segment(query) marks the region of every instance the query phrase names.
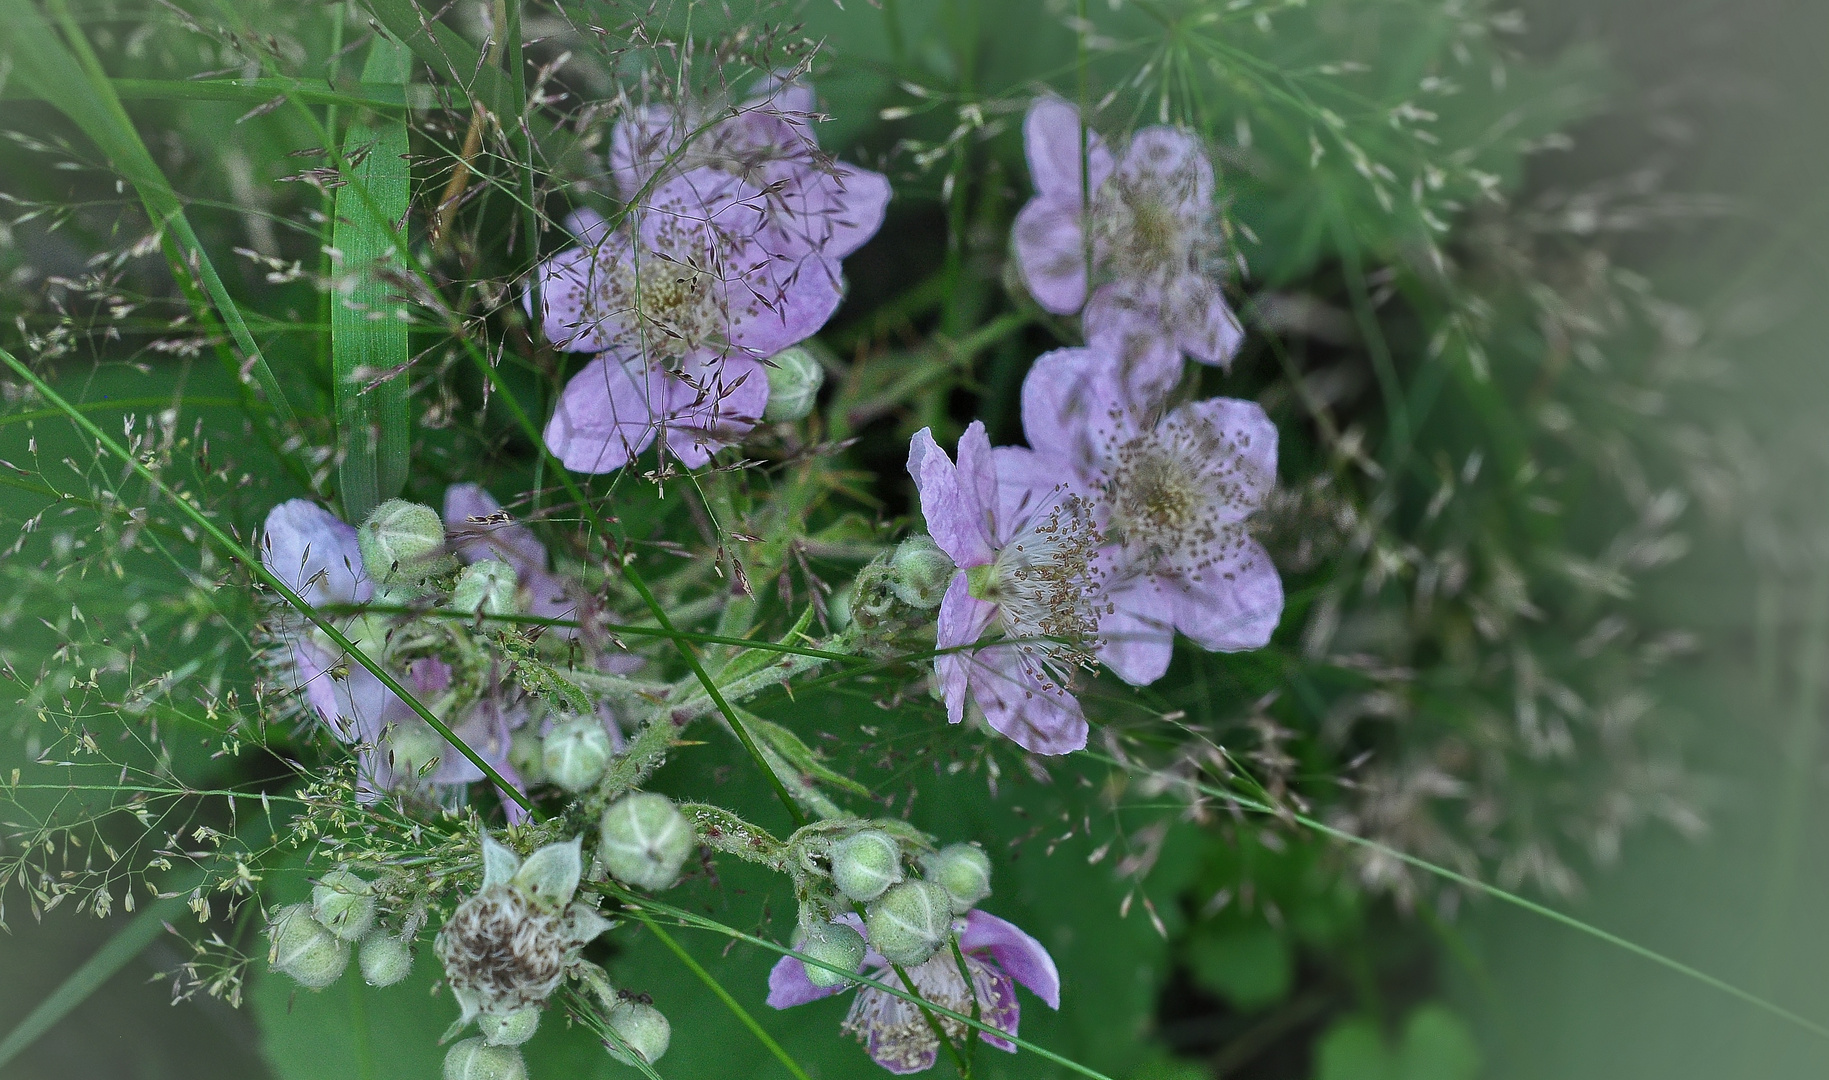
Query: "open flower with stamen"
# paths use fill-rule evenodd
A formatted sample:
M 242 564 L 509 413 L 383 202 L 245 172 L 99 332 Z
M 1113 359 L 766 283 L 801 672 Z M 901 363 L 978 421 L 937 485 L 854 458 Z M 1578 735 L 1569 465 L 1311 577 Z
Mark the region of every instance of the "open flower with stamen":
M 951 948 L 942 948 L 926 961 L 906 969 L 911 989 L 873 948 L 865 952 L 864 973 L 875 980 L 915 993 L 925 1001 L 971 1017 L 975 1000 L 981 1022 L 1011 1036 L 1019 1034 L 1020 1007 L 1015 985 L 1027 987 L 1052 1009 L 1060 1008 L 1060 978 L 1052 957 L 1037 940 L 1010 922 L 974 909 L 953 923 L 966 971 L 962 973 Z M 873 1060 L 891 1072 L 904 1075 L 933 1067 L 941 1045 L 933 1027 L 915 1004 L 873 987 L 861 986 L 841 1029 L 862 1041 Z M 784 956 L 771 970 L 767 1002 L 778 1010 L 803 1004 L 849 990 L 848 983 L 819 988 L 808 979 L 802 961 Z M 972 1029 L 954 1018 L 934 1016 L 950 1041 L 962 1042 Z M 1016 1048 L 1013 1042 L 986 1032 L 980 1035 L 987 1044 L 1012 1053 Z M 838 920 L 864 933 L 863 921 L 847 913 Z
M 951 724 L 964 720 L 968 693 L 992 728 L 1034 753 L 1063 754 L 1084 748 L 1089 726 L 1070 687 L 1076 669 L 1089 668 L 1103 601 L 1098 555 L 1099 541 L 1085 499 L 1071 492 L 1037 494 L 1029 489 L 1026 476 L 1006 483 L 1004 451 L 993 452 L 982 424 L 975 421 L 960 439 L 957 464 L 940 449 L 927 428 L 912 439 L 907 467 L 916 484 L 930 535 L 959 568 L 943 596 L 938 617 L 937 646 L 936 673 Z
M 1167 411 L 1126 391 L 1111 355 L 1092 347 L 1057 350 L 1038 359 L 1022 389 L 1022 423 L 1032 449 L 1000 450 L 1001 481 L 1040 500 L 1063 490 L 1086 498 L 1109 545 L 1104 551 L 1108 603 L 1099 625 L 1099 659 L 1130 684 L 1150 684 L 1167 670 L 1177 629 L 1208 651 L 1239 651 L 1264 647 L 1278 624 L 1283 604 L 1282 583 L 1267 553 L 1249 531 L 1249 520 L 1275 486 L 1277 431 L 1259 405 L 1226 397 L 1190 402 Z
M 745 179 L 702 166 L 663 181 L 614 228 L 593 214 L 574 215 L 571 225 L 582 243 L 549 259 L 538 271 L 544 332 L 557 348 L 599 354 L 570 380 L 544 433 L 548 446 L 570 470 L 595 473 L 617 470 L 661 436 L 668 451 L 688 467 L 702 466 L 713 452 L 739 439 L 759 421 L 768 399 L 765 359 L 819 331 L 836 309 L 843 293 L 838 262 L 807 242 L 781 236 L 769 224 L 766 193 Z
M 1025 149 L 1037 193 L 1015 219 L 1013 239 L 1018 265 L 1030 293 L 1046 311 L 1069 315 L 1084 308 L 1121 308 L 1154 320 L 1181 351 L 1204 363 L 1227 365 L 1242 341 L 1242 328 L 1226 303 L 1219 281 L 1223 248 L 1214 202 L 1215 179 L 1212 164 L 1198 137 L 1177 127 L 1151 126 L 1136 132 L 1117 158 L 1097 133 L 1083 133 L 1079 110 L 1057 97 L 1043 97 L 1032 103 L 1024 122 Z

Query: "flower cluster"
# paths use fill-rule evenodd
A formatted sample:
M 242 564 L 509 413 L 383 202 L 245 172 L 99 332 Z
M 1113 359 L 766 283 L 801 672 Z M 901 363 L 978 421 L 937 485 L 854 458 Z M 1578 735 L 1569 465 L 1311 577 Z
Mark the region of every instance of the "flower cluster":
M 912 441 L 908 462 L 930 534 L 959 567 L 940 607 L 936 677 L 952 723 L 965 719 L 968 697 L 991 726 L 1033 753 L 1062 754 L 1084 747 L 1089 727 L 1071 688 L 1075 672 L 1101 662 L 1132 685 L 1152 683 L 1167 671 L 1177 630 L 1208 650 L 1237 651 L 1263 647 L 1279 622 L 1283 601 L 1280 578 L 1248 525 L 1275 485 L 1277 432 L 1260 406 L 1226 397 L 1174 404 L 1183 351 L 1210 364 L 1229 361 L 1240 336 L 1203 254 L 1212 226 L 1213 168 L 1193 135 L 1164 127 L 1138 132 L 1117 165 L 1096 135 L 1087 136 L 1088 174 L 1080 170 L 1081 128 L 1077 111 L 1055 98 L 1035 102 L 1023 128 L 1038 194 L 1017 219 L 1015 241 L 1020 266 L 1037 300 L 1051 310 L 1068 314 L 1083 307 L 1084 346 L 1053 351 L 1038 359 L 1022 385 L 1022 420 L 1029 447 L 991 447 L 981 424 L 967 428 L 951 461 L 924 428 Z M 1111 277 L 1087 302 L 1087 263 Z

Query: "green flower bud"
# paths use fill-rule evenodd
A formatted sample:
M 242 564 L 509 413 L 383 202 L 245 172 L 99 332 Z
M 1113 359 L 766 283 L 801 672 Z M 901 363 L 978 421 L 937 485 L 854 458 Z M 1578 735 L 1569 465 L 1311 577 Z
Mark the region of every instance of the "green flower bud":
M 853 973 L 857 971 L 865 958 L 866 944 L 862 935 L 844 923 L 815 922 L 803 926 L 796 936 L 795 949 L 816 959 Z M 829 987 L 850 981 L 843 975 L 825 968 L 802 963 L 807 979 L 816 987 Z
M 348 965 L 351 946 L 321 925 L 313 916 L 311 905 L 301 903 L 288 906 L 275 914 L 267 929 L 272 943 L 268 957 L 274 970 L 289 976 L 308 988 L 320 989 L 334 983 Z
M 944 944 L 951 932 L 952 909 L 951 900 L 945 889 L 925 881 L 915 880 L 901 883 L 890 889 L 868 909 L 867 924 L 871 945 L 891 963 L 911 966 L 926 961 Z
M 926 879 L 944 888 L 952 900 L 952 911 L 962 915 L 991 894 L 989 856 L 975 844 L 959 843 L 946 846 L 922 859 Z
M 313 915 L 320 924 L 337 936 L 347 941 L 357 941 L 366 935 L 373 924 L 376 908 L 372 885 L 354 874 L 343 870 L 334 870 L 324 876 L 313 888 L 312 897 Z
M 913 607 L 926 610 L 937 608 L 957 571 L 951 558 L 927 535 L 917 535 L 904 540 L 895 550 L 890 560 L 888 584 L 896 598 Z
M 506 615 L 516 613 L 516 591 L 518 584 L 518 575 L 513 565 L 497 560 L 483 560 L 466 566 L 460 574 L 452 593 L 450 603 L 452 609 L 467 614 Z
M 831 855 L 832 876 L 835 885 L 847 898 L 862 902 L 872 901 L 883 895 L 886 890 L 903 879 L 900 850 L 894 838 L 879 830 L 865 829 L 848 835 L 834 845 Z
M 625 1001 L 616 1005 L 609 1013 L 608 1026 L 627 1046 L 651 1066 L 664 1055 L 670 1043 L 670 1024 L 664 1015 L 651 1005 L 633 1001 Z M 625 1064 L 636 1065 L 630 1056 L 612 1044 L 609 1049 L 612 1057 Z
M 685 861 L 697 844 L 692 826 L 667 797 L 647 792 L 636 792 L 625 796 L 605 810 L 600 823 L 601 840 L 599 857 L 612 876 L 626 884 L 652 890 L 666 889 L 675 881 Z
M 515 730 L 511 738 L 508 757 L 509 763 L 527 785 L 541 784 L 546 779 L 543 762 L 543 742 L 534 723 Z
M 812 410 L 825 378 L 824 368 L 805 348 L 791 347 L 771 357 L 767 372 L 769 396 L 762 418 L 770 422 L 792 422 L 805 418 Z
M 385 738 L 394 771 L 403 777 L 414 778 L 436 759 L 442 758 L 447 751 L 447 744 L 443 737 L 418 717 L 409 717 L 392 725 Z
M 404 589 L 424 576 L 448 568 L 448 559 L 440 559 L 445 543 L 444 527 L 438 513 L 430 507 L 400 499 L 390 499 L 374 509 L 358 529 L 358 547 L 367 576 L 376 583 Z
M 380 932 L 373 932 L 361 942 L 358 954 L 359 967 L 365 981 L 371 986 L 386 987 L 401 982 L 410 974 L 413 958 L 409 946 L 399 938 Z
M 577 792 L 592 787 L 602 776 L 612 752 L 610 739 L 601 722 L 592 716 L 568 721 L 556 727 L 544 739 L 542 757 L 543 768 L 548 780 L 568 791 Z
M 511 1046 L 491 1046 L 483 1038 L 471 1038 L 453 1045 L 446 1055 L 443 1071 L 444 1080 L 527 1080 L 527 1071 L 519 1050 Z
M 478 1019 L 478 1025 L 487 1043 L 492 1046 L 520 1046 L 532 1038 L 536 1031 L 541 1017 L 541 1010 L 536 1007 L 527 1007 L 502 1015 L 484 1013 Z

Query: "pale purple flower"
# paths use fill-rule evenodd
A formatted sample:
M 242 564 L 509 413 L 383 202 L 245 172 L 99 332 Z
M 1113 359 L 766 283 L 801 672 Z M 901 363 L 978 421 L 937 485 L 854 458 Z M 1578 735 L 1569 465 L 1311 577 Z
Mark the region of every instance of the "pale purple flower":
M 411 707 L 301 615 L 282 605 L 272 621 L 275 646 L 271 670 L 286 691 L 302 693 L 314 716 L 342 743 L 360 747 L 357 775 L 370 796 L 395 787 L 400 780 L 392 767 L 385 737 L 391 729 L 425 724 Z M 364 575 L 354 528 L 313 502 L 294 498 L 273 508 L 265 521 L 260 547 L 263 564 L 313 607 L 362 604 L 372 599 L 372 584 Z M 452 731 L 511 782 L 521 786 L 506 762 L 510 735 L 527 720 L 525 704 L 488 695 L 469 706 Z M 391 673 L 422 703 L 434 702 L 450 688 L 452 669 L 436 657 L 418 657 Z M 484 774 L 452 744 L 445 743 L 439 762 L 426 779 L 432 784 L 450 787 L 480 781 Z M 345 615 L 337 627 L 372 659 L 380 659 L 385 643 L 368 639 L 385 624 Z
M 1282 583 L 1267 553 L 1249 531 L 1248 522 L 1275 485 L 1277 431 L 1259 405 L 1226 397 L 1190 402 L 1163 413 L 1158 398 L 1138 398 L 1119 382 L 1119 366 L 1109 353 L 1090 347 L 1057 350 L 1038 359 L 1022 386 L 1022 417 L 1031 449 L 1000 450 L 1001 481 L 1038 499 L 1073 494 L 1086 499 L 1108 545 L 1102 552 L 1108 605 L 1098 626 L 1100 660 L 1127 682 L 1143 686 L 1162 676 L 1170 660 L 1175 630 L 1212 652 L 1262 648 L 1278 624 L 1283 604 Z
M 981 1022 L 1009 1035 L 1019 1035 L 1020 1008 L 1015 985 L 1027 987 L 1052 1009 L 1060 1008 L 1060 978 L 1052 957 L 1035 938 L 1003 919 L 975 909 L 954 923 L 971 982 L 969 987 L 950 948 L 943 948 L 924 963 L 906 969 L 913 993 L 931 1003 L 970 1017 L 975 997 Z M 924 1071 L 936 1063 L 940 1041 L 916 1005 L 872 987 L 860 987 L 841 1029 L 861 1040 L 874 1061 L 894 1074 Z M 803 962 L 784 956 L 771 970 L 767 1002 L 778 1010 L 808 1003 L 845 991 L 849 986 L 816 987 L 807 979 Z M 863 972 L 876 980 L 901 989 L 908 989 L 875 949 L 866 952 Z M 935 1016 L 950 1040 L 963 1040 L 971 1029 L 954 1019 Z M 1014 1053 L 1016 1044 L 987 1032 L 979 1036 L 991 1046 Z M 863 921 L 847 913 L 839 919 L 864 933 Z
M 1078 701 L 1068 688 L 1074 670 L 1092 664 L 1087 648 L 1097 629 L 1101 577 L 1095 563 L 1099 538 L 1078 495 L 1035 493 L 1023 477 L 1007 477 L 1006 449 L 992 451 L 982 423 L 974 422 L 960 439 L 957 465 L 937 446 L 928 428 L 912 439 L 907 467 L 916 484 L 929 533 L 960 569 L 945 592 L 938 615 L 937 647 L 945 651 L 934 663 L 950 724 L 964 720 L 968 692 L 992 728 L 1034 753 L 1056 755 L 1084 748 L 1089 729 Z
M 513 520 L 494 497 L 478 484 L 462 483 L 447 487 L 442 517 L 453 550 L 466 564 L 491 559 L 506 562 L 516 570 L 517 593 L 521 608 L 529 615 L 556 620 L 577 620 L 579 605 L 562 579 L 548 571 L 548 551 L 528 527 Z M 578 627 L 557 627 L 553 629 L 569 640 L 579 637 Z
M 892 191 L 885 176 L 833 159 L 819 148 L 814 126 L 820 121 L 812 88 L 798 80 L 770 78 L 758 94 L 718 113 L 698 105 L 651 104 L 630 110 L 613 130 L 609 155 L 611 171 L 625 200 L 637 200 L 658 174 L 709 166 L 740 177 L 767 194 L 768 230 L 787 246 L 809 247 L 834 261 L 852 253 L 879 230 Z
M 1181 129 L 1155 125 L 1134 133 L 1118 159 L 1096 133 L 1086 132 L 1086 169 L 1082 172 L 1081 120 L 1077 108 L 1057 97 L 1042 97 L 1032 103 L 1024 122 L 1025 149 L 1037 193 L 1015 219 L 1013 238 L 1018 265 L 1030 293 L 1044 309 L 1059 315 L 1103 307 L 1126 308 L 1155 320 L 1180 350 L 1203 363 L 1227 365 L 1242 341 L 1242 330 L 1226 303 L 1218 279 L 1222 242 L 1213 201 L 1215 182 L 1212 164 L 1197 136 Z M 1093 282 L 1088 283 L 1088 231 Z
M 836 310 L 843 292 L 838 263 L 805 241 L 778 235 L 766 216 L 767 195 L 745 179 L 702 166 L 664 181 L 614 229 L 592 214 L 573 221 L 582 244 L 550 258 L 539 271 L 544 333 L 558 348 L 600 353 L 570 381 L 544 434 L 549 447 L 570 470 L 602 473 L 619 468 L 663 433 L 668 451 L 692 468 L 703 464 L 713 452 L 738 439 L 759 421 L 767 400 L 766 374 L 761 361 L 817 332 Z

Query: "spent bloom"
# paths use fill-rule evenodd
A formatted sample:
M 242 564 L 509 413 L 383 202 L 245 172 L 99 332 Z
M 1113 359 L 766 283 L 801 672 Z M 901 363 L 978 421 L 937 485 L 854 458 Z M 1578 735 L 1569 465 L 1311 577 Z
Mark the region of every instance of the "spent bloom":
M 578 965 L 583 947 L 612 925 L 587 902 L 573 900 L 583 872 L 580 838 L 544 846 L 523 860 L 487 835 L 483 839 L 484 880 L 481 889 L 458 906 L 437 936 L 435 946 L 465 1024 L 481 1017 L 502 1017 L 541 1006 Z
M 975 1000 L 982 1023 L 1012 1036 L 1019 1034 L 1020 1007 L 1015 985 L 1024 985 L 1052 1009 L 1060 1008 L 1060 978 L 1052 957 L 1037 940 L 1010 922 L 974 909 L 953 922 L 965 968 L 964 974 L 950 948 L 943 948 L 924 961 L 904 969 L 912 986 L 907 986 L 874 947 L 866 952 L 863 967 L 867 976 L 962 1015 L 971 1016 Z M 860 986 L 842 1028 L 860 1040 L 875 1061 L 890 1072 L 904 1075 L 933 1067 L 941 1044 L 917 1005 L 873 987 Z M 838 994 L 849 987 L 844 982 L 824 987 L 813 984 L 801 960 L 784 956 L 771 971 L 767 1003 L 780 1010 Z M 957 1020 L 935 1014 L 941 1028 L 954 1042 L 964 1039 L 971 1029 Z M 1014 1053 L 1016 1044 L 985 1031 L 980 1037 L 991 1046 Z M 838 921 L 862 933 L 866 927 L 855 915 L 845 914 Z
M 1154 320 L 1177 348 L 1203 363 L 1227 365 L 1242 341 L 1242 329 L 1226 303 L 1218 280 L 1223 246 L 1214 206 L 1215 174 L 1204 147 L 1193 133 L 1166 126 L 1150 126 L 1134 133 L 1118 158 L 1098 135 L 1088 132 L 1082 169 L 1082 124 L 1078 109 L 1057 97 L 1043 97 L 1032 103 L 1024 122 L 1025 150 L 1037 192 L 1016 218 L 1013 237 L 1018 267 L 1031 294 L 1044 309 L 1059 315 L 1113 308 L 1130 310 Z
M 1092 665 L 1088 645 L 1096 635 L 1102 602 L 1097 536 L 1084 499 L 1070 491 L 1036 497 L 1024 476 L 1006 480 L 1008 450 L 992 451 L 982 423 L 974 422 L 960 439 L 957 464 L 937 446 L 929 429 L 921 429 L 912 441 L 908 461 L 931 537 L 959 568 L 944 593 L 938 616 L 937 647 L 945 651 L 934 665 L 951 724 L 964 720 L 968 692 L 992 728 L 1034 753 L 1059 755 L 1084 748 L 1089 728 L 1078 701 L 1068 689 L 1074 669 Z
M 826 159 L 805 127 L 811 108 L 811 91 L 788 83 L 709 126 L 692 123 L 699 115 L 654 105 L 621 122 L 612 138 L 611 167 L 629 204 L 620 225 L 583 212 L 568 223 L 580 244 L 549 259 L 538 271 L 544 333 L 558 348 L 599 354 L 570 381 L 544 434 L 548 445 L 569 469 L 597 473 L 620 468 L 660 436 L 670 454 L 689 467 L 703 465 L 712 453 L 741 439 L 763 416 L 769 398 L 767 359 L 815 334 L 835 312 L 844 291 L 839 261 L 872 236 L 881 223 L 890 189 L 881 175 Z M 785 116 L 781 104 L 801 110 L 798 123 Z
M 1022 389 L 1022 422 L 1032 449 L 1000 449 L 1000 481 L 1042 500 L 1075 494 L 1087 500 L 1108 546 L 1103 550 L 1108 604 L 1098 627 L 1100 660 L 1130 684 L 1150 684 L 1167 670 L 1177 629 L 1208 651 L 1239 651 L 1264 647 L 1279 621 L 1284 599 L 1279 577 L 1266 551 L 1249 532 L 1249 520 L 1275 486 L 1277 431 L 1259 405 L 1222 397 L 1186 403 L 1167 411 L 1124 390 L 1117 365 L 1107 352 L 1092 347 L 1056 350 L 1037 360 Z

